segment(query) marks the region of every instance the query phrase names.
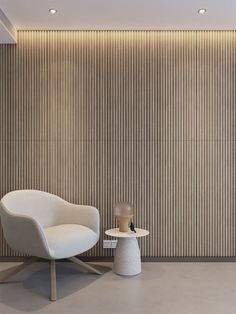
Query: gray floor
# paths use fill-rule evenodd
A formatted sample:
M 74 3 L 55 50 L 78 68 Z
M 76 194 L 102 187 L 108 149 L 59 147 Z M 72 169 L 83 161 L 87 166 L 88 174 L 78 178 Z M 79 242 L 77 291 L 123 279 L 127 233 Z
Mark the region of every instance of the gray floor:
M 31 266 L 26 270 L 16 276 L 7 283 L 0 285 L 0 314 L 28 313 L 89 314 L 114 314 L 118 313 L 127 314 L 171 314 L 232 314 L 236 312 L 236 263 L 143 263 L 143 273 L 134 277 L 126 278 L 115 275 L 111 270 L 111 264 L 107 263 L 99 264 L 99 268 L 104 274 L 100 276 L 78 272 L 75 266 L 59 263 L 57 267 L 58 293 L 58 302 L 52 302 L 48 301 L 49 286 L 48 264 L 39 263 Z M 17 264 L 11 263 L 0 263 L 0 269 L 4 270 Z

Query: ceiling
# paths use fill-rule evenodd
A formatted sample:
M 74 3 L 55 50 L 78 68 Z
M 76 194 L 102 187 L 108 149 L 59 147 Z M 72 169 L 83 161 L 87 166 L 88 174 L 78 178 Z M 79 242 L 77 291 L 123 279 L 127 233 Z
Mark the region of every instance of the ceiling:
M 35 29 L 40 30 L 44 29 L 53 30 L 92 30 L 96 29 L 115 30 L 174 30 L 193 30 L 236 29 L 236 0 L 141 0 L 0 0 L 0 7 L 5 14 L 17 30 Z M 198 9 L 203 7 L 207 9 L 207 13 L 202 16 L 197 13 Z M 56 8 L 59 12 L 53 16 L 48 13 L 49 8 Z
M 0 7 L 0 44 L 3 43 L 8 43 L 12 44 L 16 43 L 17 33 L 14 27 L 9 20 Z

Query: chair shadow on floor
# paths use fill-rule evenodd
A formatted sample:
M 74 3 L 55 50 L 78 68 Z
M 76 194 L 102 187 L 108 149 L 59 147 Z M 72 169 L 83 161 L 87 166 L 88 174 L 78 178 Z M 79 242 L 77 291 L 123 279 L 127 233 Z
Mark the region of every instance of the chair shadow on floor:
M 0 303 L 4 304 L 19 311 L 29 312 L 38 310 L 49 305 L 55 305 L 60 302 L 60 300 L 77 292 L 80 290 L 85 288 L 99 280 L 103 275 L 111 270 L 109 267 L 96 264 L 95 268 L 102 272 L 102 275 L 99 275 L 87 272 L 82 268 L 71 263 L 61 262 L 57 262 L 57 286 L 58 300 L 54 302 L 49 301 L 50 289 L 50 280 L 49 263 L 36 263 L 32 265 L 7 282 L 0 285 Z

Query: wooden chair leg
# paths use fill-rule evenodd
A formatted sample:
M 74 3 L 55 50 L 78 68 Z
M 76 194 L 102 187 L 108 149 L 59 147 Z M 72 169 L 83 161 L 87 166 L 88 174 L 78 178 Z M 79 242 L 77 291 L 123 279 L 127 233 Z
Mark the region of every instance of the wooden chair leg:
M 57 299 L 57 295 L 56 278 L 56 264 L 55 260 L 50 260 L 50 292 L 51 290 L 50 299 L 52 301 L 56 301 Z
M 5 273 L 1 276 L 1 274 L 0 275 L 0 283 L 3 283 L 10 278 L 26 268 L 27 267 L 38 260 L 37 258 L 31 258 L 26 261 L 18 266 L 11 268 L 2 272 L 1 273 Z
M 72 257 L 68 259 L 75 263 L 83 267 L 88 270 L 93 272 L 94 273 L 101 275 L 102 273 L 93 267 L 84 262 L 83 262 L 77 258 L 76 257 Z

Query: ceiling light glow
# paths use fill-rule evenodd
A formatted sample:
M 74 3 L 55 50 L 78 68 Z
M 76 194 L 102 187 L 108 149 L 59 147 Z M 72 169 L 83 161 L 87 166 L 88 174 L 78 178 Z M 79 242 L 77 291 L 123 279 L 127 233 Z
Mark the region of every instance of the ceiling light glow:
M 198 13 L 201 14 L 205 14 L 207 10 L 203 8 L 202 8 L 198 10 Z
M 50 10 L 49 8 L 49 13 L 54 14 L 58 13 L 57 12 L 57 10 L 52 8 Z

